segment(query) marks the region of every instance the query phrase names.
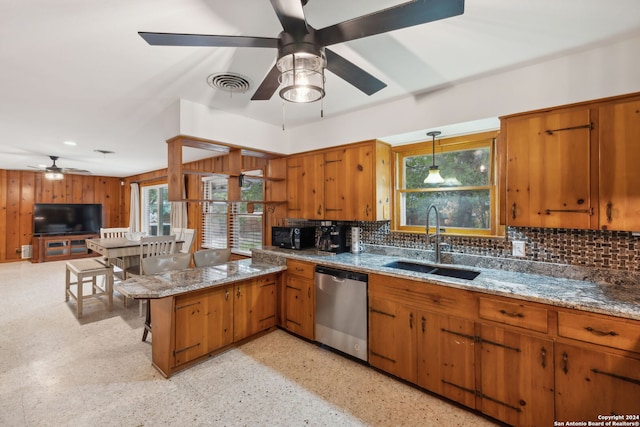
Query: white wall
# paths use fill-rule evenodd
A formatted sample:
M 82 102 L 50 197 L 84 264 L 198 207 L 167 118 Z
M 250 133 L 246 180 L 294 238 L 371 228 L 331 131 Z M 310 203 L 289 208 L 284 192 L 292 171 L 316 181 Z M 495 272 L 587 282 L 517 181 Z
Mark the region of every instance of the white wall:
M 587 50 L 575 52 L 468 81 L 457 82 L 445 88 L 421 95 L 410 96 L 367 109 L 329 118 L 307 125 L 288 129 L 283 132 L 281 128 L 219 111 L 186 101 L 181 101 L 181 133 L 234 144 L 287 154 L 464 122 L 611 96 L 640 91 L 640 34 L 633 34 Z

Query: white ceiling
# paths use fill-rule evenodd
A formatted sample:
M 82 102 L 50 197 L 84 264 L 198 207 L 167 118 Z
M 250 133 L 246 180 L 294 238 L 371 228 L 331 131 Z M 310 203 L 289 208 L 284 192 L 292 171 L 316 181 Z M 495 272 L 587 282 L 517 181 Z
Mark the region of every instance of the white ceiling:
M 125 176 L 166 166 L 166 127 L 176 123 L 159 123 L 180 99 L 281 127 L 283 120 L 283 103 L 276 94 L 270 101 L 249 101 L 253 93 L 275 61 L 276 49 L 149 46 L 136 32 L 140 31 L 276 37 L 282 29 L 268 0 L 115 0 L 105 1 L 69 0 L 0 0 L 0 169 L 23 169 L 49 163 L 48 155 L 60 155 L 58 166 L 88 169 L 97 175 Z M 333 50 L 389 85 L 369 98 L 328 71 L 323 106 L 325 113 L 336 116 L 391 102 L 405 97 L 426 94 L 460 81 L 471 81 L 497 72 L 578 51 L 640 31 L 640 0 L 466 0 L 464 15 L 332 46 Z M 310 0 L 304 11 L 311 26 L 320 28 L 404 2 L 396 0 Z M 249 92 L 231 94 L 208 87 L 207 76 L 223 71 L 244 75 L 253 85 Z M 318 103 L 307 105 L 288 104 L 284 107 L 287 128 L 306 126 L 320 120 Z M 423 139 L 423 128 L 415 133 L 399 136 L 378 135 L 395 144 Z M 93 150 L 108 150 L 116 153 L 103 155 Z M 64 141 L 75 141 L 77 146 L 65 146 Z M 498 122 L 490 118 L 491 127 Z

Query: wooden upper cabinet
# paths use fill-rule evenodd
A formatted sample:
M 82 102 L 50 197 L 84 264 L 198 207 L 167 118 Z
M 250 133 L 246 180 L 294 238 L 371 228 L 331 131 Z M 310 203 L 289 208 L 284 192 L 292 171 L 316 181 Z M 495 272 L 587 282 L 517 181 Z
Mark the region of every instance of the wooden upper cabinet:
M 606 105 L 599 109 L 599 124 L 600 160 L 599 176 L 600 188 L 599 210 L 600 216 L 600 229 L 608 230 L 640 231 L 640 100 L 617 103 Z
M 367 141 L 304 155 L 289 157 L 287 165 L 287 187 L 289 216 L 310 219 L 377 221 L 390 219 L 391 170 L 390 165 L 391 151 L 389 145 L 378 141 Z
M 593 169 L 594 155 L 592 137 L 593 125 L 590 108 L 560 110 L 506 118 L 502 122 L 502 131 L 505 135 L 506 149 L 506 224 L 510 226 L 518 226 L 589 229 L 597 227 L 597 219 L 594 208 L 595 199 Z
M 322 182 L 324 162 L 324 155 L 319 153 L 287 158 L 287 200 L 288 216 L 295 218 L 316 219 L 322 219 L 324 216 L 324 187 Z

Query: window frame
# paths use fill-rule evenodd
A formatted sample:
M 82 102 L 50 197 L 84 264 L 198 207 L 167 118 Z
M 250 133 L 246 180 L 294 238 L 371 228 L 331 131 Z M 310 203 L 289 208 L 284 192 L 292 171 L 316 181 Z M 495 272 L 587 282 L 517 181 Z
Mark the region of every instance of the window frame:
M 222 199 L 218 199 L 215 201 L 203 201 L 202 219 L 201 223 L 202 227 L 201 233 L 202 241 L 202 247 L 209 248 L 220 248 L 220 245 L 213 245 L 208 243 L 207 236 L 210 232 L 207 226 L 207 218 L 209 207 L 204 205 L 208 203 L 214 205 L 219 203 L 227 205 L 224 214 L 226 218 L 225 225 L 225 246 L 231 249 L 232 253 L 244 255 L 250 255 L 250 250 L 241 249 L 238 245 L 246 240 L 239 237 L 240 230 L 239 226 L 243 222 L 243 218 L 250 216 L 260 217 L 259 221 L 260 225 L 260 241 L 255 240 L 256 245 L 251 247 L 256 247 L 260 248 L 264 245 L 265 229 L 265 206 L 264 202 L 266 192 L 263 169 L 254 169 L 249 171 L 245 171 L 244 182 L 260 180 L 262 185 L 262 200 L 244 200 L 242 188 L 234 195 L 229 195 L 236 190 L 229 187 L 232 185 L 238 185 L 238 177 L 229 177 L 211 176 L 202 178 L 202 189 L 203 199 L 207 198 L 207 189 L 208 181 L 213 180 L 226 180 L 226 196 Z M 242 200 L 236 201 L 229 201 L 229 198 L 238 196 Z M 240 205 L 248 205 L 243 209 Z M 223 215 L 221 212 L 213 215 Z
M 160 225 L 165 225 L 162 222 L 162 216 L 161 212 L 164 202 L 168 203 L 169 208 L 169 219 L 171 217 L 171 210 L 172 206 L 170 201 L 168 199 L 168 183 L 159 183 L 157 184 L 153 184 L 140 186 L 140 212 L 141 220 L 140 224 L 142 232 L 147 233 L 151 236 L 152 234 L 148 232 L 151 224 L 149 214 L 150 210 L 148 204 L 148 192 L 151 190 L 158 190 L 158 225 L 155 227 L 157 232 L 164 230 Z M 169 230 L 168 234 L 155 234 L 155 236 L 169 235 L 171 232 L 171 221 L 169 220 Z M 166 199 L 162 197 L 162 189 L 166 190 L 167 195 Z
M 467 150 L 488 147 L 490 151 L 489 180 L 488 185 L 476 186 L 434 187 L 425 187 L 417 189 L 403 189 L 405 176 L 403 170 L 405 158 L 432 154 L 432 140 L 427 140 L 412 144 L 392 147 L 394 173 L 393 174 L 393 210 L 392 231 L 411 233 L 426 233 L 425 225 L 401 225 L 404 217 L 402 198 L 403 194 L 416 193 L 453 192 L 476 190 L 489 190 L 491 220 L 489 229 L 476 229 L 449 227 L 445 227 L 441 234 L 452 235 L 486 237 L 504 236 L 504 227 L 500 227 L 499 222 L 497 180 L 496 172 L 498 167 L 497 146 L 498 130 L 436 140 L 435 146 L 436 162 L 438 154 L 447 152 Z M 435 225 L 429 229 L 430 234 L 435 232 Z

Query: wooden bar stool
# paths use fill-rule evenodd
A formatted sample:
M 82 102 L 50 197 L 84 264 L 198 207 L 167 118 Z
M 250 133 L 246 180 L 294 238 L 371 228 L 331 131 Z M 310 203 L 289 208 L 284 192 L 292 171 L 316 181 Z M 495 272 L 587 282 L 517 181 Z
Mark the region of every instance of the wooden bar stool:
M 104 264 L 95 259 L 80 260 L 68 261 L 66 264 L 65 301 L 69 301 L 70 296 L 76 300 L 77 310 L 77 318 L 82 318 L 83 300 L 87 298 L 106 296 L 107 309 L 111 310 L 113 305 L 113 268 Z M 84 292 L 83 285 L 91 282 L 91 294 L 83 295 Z M 97 277 L 104 276 L 102 284 L 98 284 Z M 76 286 L 76 294 L 73 293 L 71 286 Z M 71 274 L 75 275 L 77 281 L 72 281 Z

